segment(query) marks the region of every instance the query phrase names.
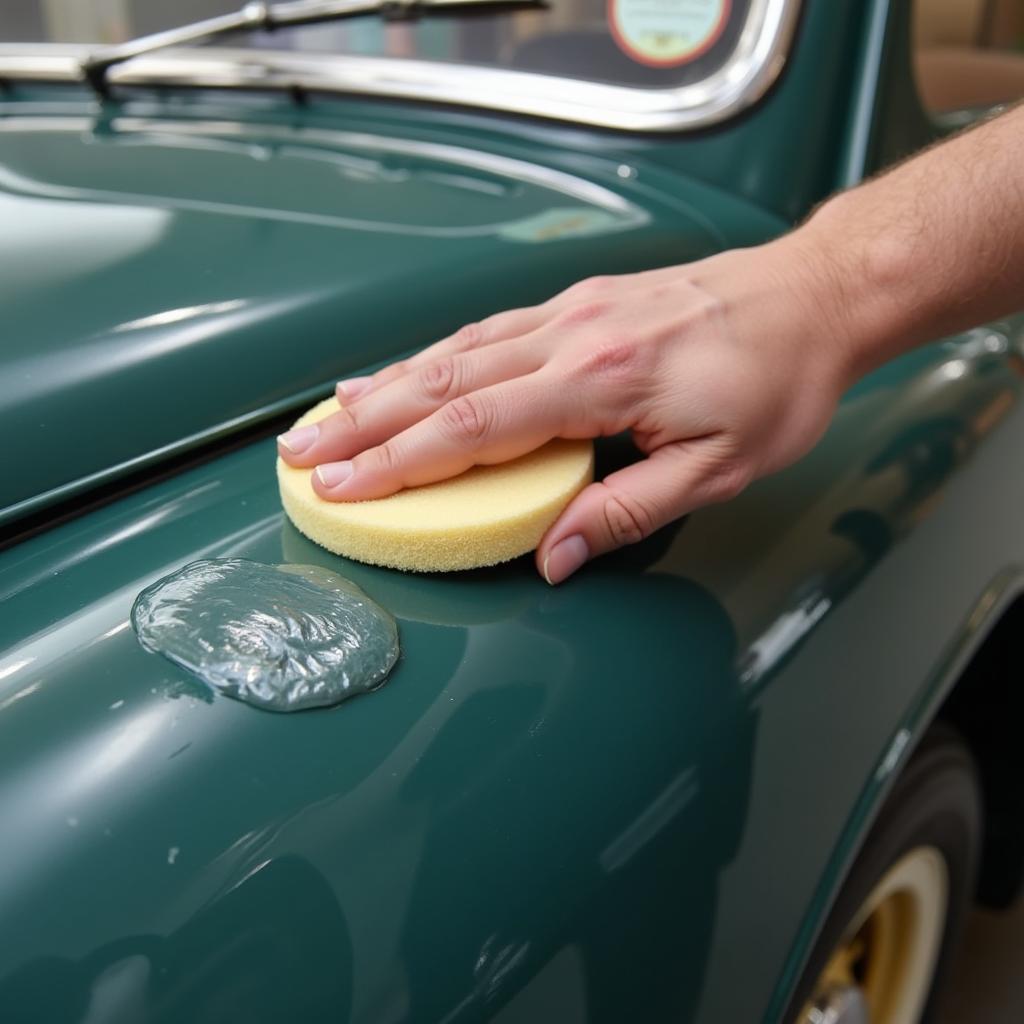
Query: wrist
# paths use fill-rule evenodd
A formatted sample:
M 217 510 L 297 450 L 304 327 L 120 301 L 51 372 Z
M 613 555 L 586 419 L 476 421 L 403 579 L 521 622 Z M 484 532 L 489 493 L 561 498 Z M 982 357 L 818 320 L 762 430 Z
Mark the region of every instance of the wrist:
M 899 232 L 869 222 L 861 189 L 837 195 L 821 206 L 804 224 L 778 242 L 792 246 L 794 262 L 801 266 L 802 284 L 828 330 L 830 342 L 837 346 L 842 364 L 841 372 L 847 386 L 920 341 L 914 318 L 921 319 L 920 297 L 910 292 L 920 274 L 920 265 L 915 272 L 913 248 Z

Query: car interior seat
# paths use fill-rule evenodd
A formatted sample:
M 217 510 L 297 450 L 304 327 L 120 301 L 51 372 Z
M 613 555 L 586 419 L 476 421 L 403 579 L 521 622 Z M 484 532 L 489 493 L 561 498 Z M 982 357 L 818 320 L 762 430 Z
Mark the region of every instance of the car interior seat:
M 916 0 L 914 12 L 915 68 L 919 91 L 925 107 L 932 112 L 984 107 L 1015 100 L 1024 96 L 1024 0 Z

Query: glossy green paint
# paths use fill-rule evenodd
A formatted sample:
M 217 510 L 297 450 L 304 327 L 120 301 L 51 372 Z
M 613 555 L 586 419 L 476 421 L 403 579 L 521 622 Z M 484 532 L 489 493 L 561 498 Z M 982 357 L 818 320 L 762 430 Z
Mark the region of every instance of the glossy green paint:
M 338 560 L 301 537 L 282 516 L 271 469 L 274 452 L 269 438 L 9 549 L 1 558 L 0 815 L 9 838 L 0 866 L 0 1010 L 6 1020 L 82 1021 L 90 1004 L 111 1007 L 109 1020 L 214 1021 L 226 1006 L 248 1020 L 621 1020 L 640 1004 L 649 1020 L 759 1019 L 851 807 L 968 609 L 1011 554 L 1024 563 L 1024 540 L 1008 505 L 979 511 L 976 494 L 1024 484 L 1002 479 L 1006 457 L 1024 437 L 1018 372 L 1024 320 L 927 350 L 881 371 L 848 396 L 832 431 L 805 463 L 635 548 L 595 564 L 564 588 L 547 588 L 526 558 L 497 569 L 439 577 L 410 576 Z M 177 667 L 140 649 L 126 621 L 137 591 L 191 559 L 215 555 L 328 566 L 350 577 L 399 618 L 404 656 L 385 688 L 330 711 L 276 716 L 210 694 Z
M 1014 472 L 1024 435 L 1020 389 L 1024 324 L 1020 318 L 917 353 L 879 371 L 847 396 L 830 433 L 801 464 L 635 548 L 592 564 L 564 588 L 547 589 L 525 559 L 496 569 L 443 577 L 414 577 L 344 562 L 306 542 L 280 514 L 268 437 L 8 548 L 0 558 L 0 1019 L 14 1021 L 301 1021 L 777 1021 L 831 898 L 884 791 L 963 657 L 1000 608 L 992 587 L 1011 593 L 1024 560 L 1024 478 Z M 860 116 L 871 124 L 863 166 L 878 155 L 880 91 L 848 96 L 847 72 L 866 57 L 870 4 L 808 2 L 795 59 L 770 98 L 735 123 L 691 138 L 652 140 L 449 111 L 318 99 L 300 112 L 275 99 L 207 95 L 133 99 L 105 123 L 73 90 L 15 89 L 0 118 L 0 138 L 31 116 L 80 159 L 21 164 L 30 181 L 80 190 L 106 188 L 137 151 L 154 184 L 141 204 L 196 232 L 187 244 L 152 251 L 152 271 L 122 290 L 112 275 L 94 301 L 110 310 L 106 335 L 133 318 L 133 290 L 147 295 L 149 315 L 197 304 L 174 276 L 218 246 L 227 222 L 267 227 L 305 274 L 274 266 L 274 244 L 231 242 L 217 269 L 228 286 L 205 301 L 278 295 L 296 304 L 238 327 L 231 351 L 167 335 L 179 369 L 156 380 L 157 393 L 196 388 L 197 368 L 210 358 L 221 388 L 243 374 L 236 398 L 256 418 L 301 401 L 332 379 L 503 305 L 533 300 L 586 273 L 651 265 L 770 235 L 781 223 L 751 203 L 796 217 L 856 161 L 835 146 Z M 137 591 L 193 558 L 213 554 L 322 565 L 343 571 L 399 618 L 404 658 L 384 689 L 330 711 L 278 717 L 209 695 L 182 671 L 137 647 L 126 620 Z M 495 237 L 422 248 L 414 233 L 372 240 L 373 262 L 355 259 L 352 226 L 324 228 L 301 218 L 330 200 L 335 216 L 361 215 L 345 194 L 314 190 L 309 151 L 325 145 L 327 165 L 366 155 L 366 148 L 321 137 L 344 131 L 420 145 L 433 142 L 552 168 L 606 188 L 651 215 L 644 227 L 529 245 Z M 383 166 L 364 196 L 380 196 L 390 170 L 439 201 L 446 191 L 421 153 Z M 159 165 L 187 125 L 186 140 L 225 172 L 169 180 Z M 246 172 L 253 211 L 229 214 L 231 175 L 269 146 L 268 178 Z M 49 324 L 51 342 L 75 323 L 39 306 L 24 325 Z M 176 443 L 188 440 L 183 403 L 168 402 L 163 418 Z M 277 394 L 249 363 L 252 351 L 277 362 Z M 347 291 L 322 265 L 335 255 L 360 284 Z M 488 223 L 486 190 L 476 206 L 446 214 Z M 289 189 L 283 164 L 292 159 L 311 193 Z M 52 122 L 87 118 L 75 143 Z M 186 211 L 174 186 L 217 208 Z M 339 315 L 362 328 L 334 346 Z M 284 134 L 301 152 L 293 159 L 267 141 Z M 131 207 L 123 179 L 105 205 Z M 312 280 L 326 295 L 322 309 L 301 288 Z M 397 202 L 407 227 L 424 210 Z M 603 444 L 605 467 L 624 454 Z M 322 228 L 338 245 L 314 248 Z
M 613 152 L 585 161 L 529 142 L 481 149 L 450 133 L 424 131 L 410 118 L 298 115 L 282 101 L 238 119 L 230 109 L 202 107 L 177 118 L 138 103 L 99 118 L 84 103 L 41 106 L 28 100 L 0 106 L 0 296 L 5 312 L 4 374 L 0 380 L 0 419 L 9 435 L 34 439 L 10 450 L 0 494 L 0 524 L 146 464 L 311 400 L 351 370 L 425 344 L 497 309 L 540 301 L 588 272 L 631 270 L 704 255 L 721 247 L 734 221 L 745 224 L 741 238 L 763 237 L 780 229 L 779 222 L 702 184 L 627 165 Z

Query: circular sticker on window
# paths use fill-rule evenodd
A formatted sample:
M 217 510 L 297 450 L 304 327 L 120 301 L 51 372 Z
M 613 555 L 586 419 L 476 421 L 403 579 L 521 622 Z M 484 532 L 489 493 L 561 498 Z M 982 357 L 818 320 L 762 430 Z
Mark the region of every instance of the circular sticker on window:
M 728 19 L 730 0 L 608 0 L 608 20 L 611 33 L 618 46 L 636 62 L 655 67 L 670 67 L 684 64 L 706 53 L 721 36 Z

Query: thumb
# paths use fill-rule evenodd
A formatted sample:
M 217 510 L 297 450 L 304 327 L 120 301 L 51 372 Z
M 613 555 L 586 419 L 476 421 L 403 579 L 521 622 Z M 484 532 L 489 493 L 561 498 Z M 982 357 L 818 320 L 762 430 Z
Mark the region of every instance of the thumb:
M 715 453 L 715 437 L 706 437 L 694 441 L 674 442 L 657 449 L 646 458 L 617 471 L 581 491 L 544 535 L 535 557 L 539 570 L 550 585 L 559 584 L 580 568 L 587 560 L 627 544 L 639 542 L 661 527 L 700 506 L 729 498 L 741 491 L 750 478 L 742 468 Z

